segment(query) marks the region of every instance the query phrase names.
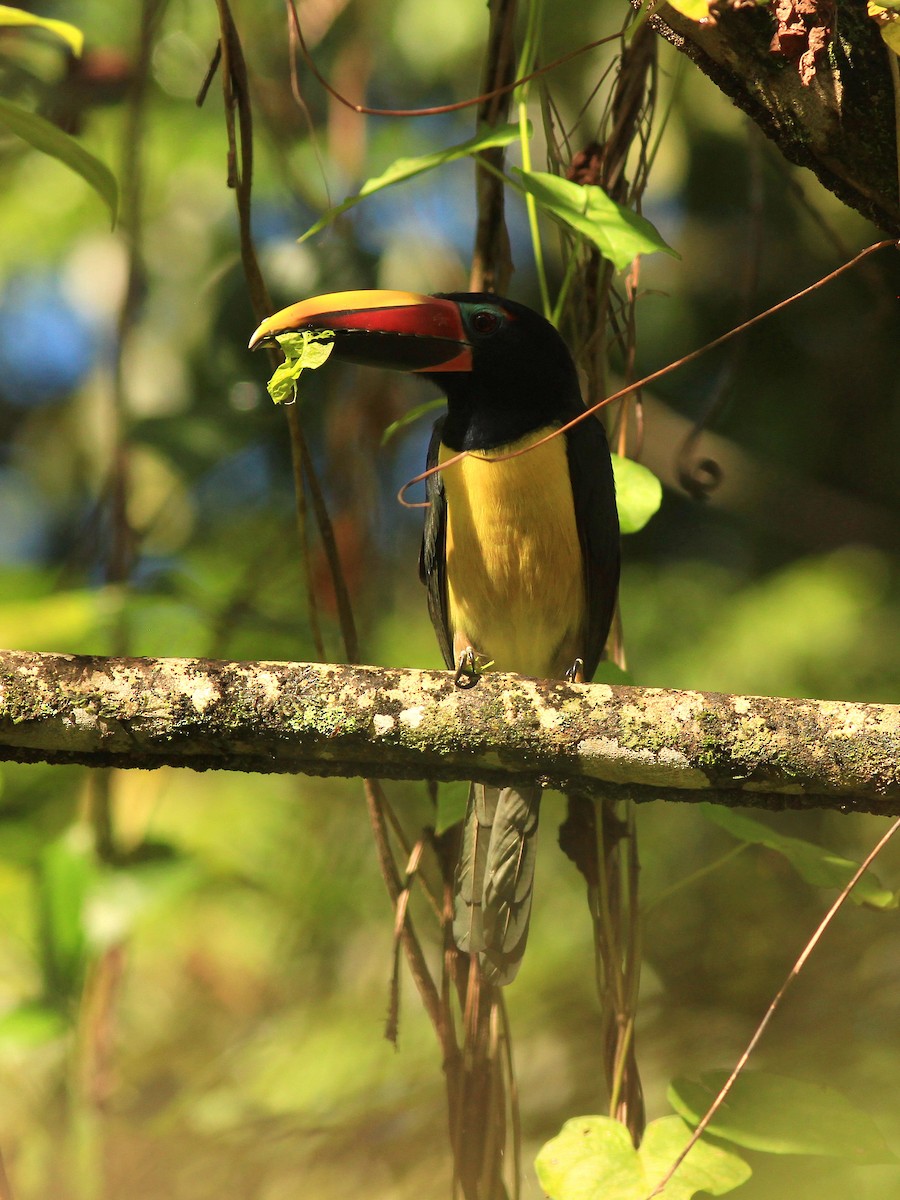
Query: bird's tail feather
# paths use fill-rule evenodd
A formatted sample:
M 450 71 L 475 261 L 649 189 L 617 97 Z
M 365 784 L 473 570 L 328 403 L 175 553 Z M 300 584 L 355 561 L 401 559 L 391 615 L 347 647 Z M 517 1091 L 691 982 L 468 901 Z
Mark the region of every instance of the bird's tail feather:
M 461 951 L 478 954 L 485 976 L 494 984 L 503 985 L 515 978 L 524 951 L 530 918 L 541 788 L 535 787 L 517 789 L 511 787 L 499 788 L 473 782 L 470 792 L 456 881 L 454 935 Z

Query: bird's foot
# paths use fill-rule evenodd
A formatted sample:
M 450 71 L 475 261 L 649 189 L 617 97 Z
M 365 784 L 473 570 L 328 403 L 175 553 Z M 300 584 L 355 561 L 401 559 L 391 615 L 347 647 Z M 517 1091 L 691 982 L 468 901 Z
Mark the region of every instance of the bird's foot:
M 566 681 L 570 683 L 575 682 L 584 683 L 584 661 L 580 658 L 576 658 L 573 663 L 567 670 L 564 677 Z
M 479 674 L 478 657 L 473 647 L 469 645 L 457 655 L 457 667 L 454 679 L 455 686 L 465 689 L 471 688 L 477 683 Z

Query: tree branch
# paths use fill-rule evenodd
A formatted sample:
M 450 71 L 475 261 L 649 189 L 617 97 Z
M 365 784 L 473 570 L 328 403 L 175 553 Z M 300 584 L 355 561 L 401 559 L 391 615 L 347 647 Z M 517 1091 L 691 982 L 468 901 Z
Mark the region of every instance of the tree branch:
M 648 799 L 707 800 L 772 808 L 809 806 L 900 815 L 900 707 L 884 705 L 751 697 L 528 680 L 512 675 L 486 675 L 471 690 L 458 689 L 447 672 L 267 662 L 245 663 L 196 659 L 113 658 L 0 651 L 0 760 L 145 768 L 168 766 L 260 772 L 301 772 L 316 775 L 539 781 L 570 791 Z
M 817 57 L 814 77 L 804 83 L 797 65 L 772 50 L 772 38 L 777 26 L 770 7 L 724 12 L 716 23 L 702 23 L 685 18 L 668 5 L 650 21 L 656 31 L 691 58 L 732 101 L 747 112 L 790 162 L 810 168 L 827 188 L 887 232 L 900 233 L 900 208 L 897 185 L 896 111 L 889 56 L 875 22 L 867 15 L 865 5 L 849 0 L 836 0 L 826 52 Z M 819 6 L 824 14 L 831 7 L 824 2 Z

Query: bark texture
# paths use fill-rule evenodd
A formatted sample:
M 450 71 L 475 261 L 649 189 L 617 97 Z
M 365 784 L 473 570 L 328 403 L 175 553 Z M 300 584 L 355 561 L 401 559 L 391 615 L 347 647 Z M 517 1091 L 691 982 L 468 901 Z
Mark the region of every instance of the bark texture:
M 826 187 L 889 234 L 900 235 L 900 204 L 898 200 L 897 112 L 888 51 L 877 26 L 859 0 L 840 0 L 832 5 L 806 3 L 802 11 L 819 12 L 806 18 L 810 36 L 794 55 L 785 28 L 793 20 L 783 4 L 729 8 L 714 22 L 702 24 L 684 17 L 666 4 L 651 22 L 657 31 L 694 61 L 714 83 L 754 120 L 790 162 L 810 168 Z
M 900 710 L 897 706 L 739 696 L 528 680 L 512 675 L 485 675 L 473 689 L 457 689 L 449 673 L 320 664 L 248 663 L 191 659 L 108 658 L 0 651 L 0 759 L 149 769 L 162 766 L 324 775 L 538 782 L 576 792 L 647 799 L 709 800 L 760 807 L 820 807 L 900 815 Z

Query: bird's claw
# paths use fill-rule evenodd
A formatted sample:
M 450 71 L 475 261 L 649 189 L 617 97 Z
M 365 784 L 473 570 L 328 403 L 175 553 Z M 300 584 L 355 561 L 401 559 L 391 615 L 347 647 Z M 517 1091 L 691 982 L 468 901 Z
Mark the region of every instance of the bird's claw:
M 477 682 L 479 673 L 476 659 L 477 657 L 473 647 L 467 646 L 457 657 L 457 667 L 454 679 L 455 687 L 466 689 L 473 687 Z
M 584 682 L 584 661 L 580 658 L 576 658 L 571 666 L 566 670 L 564 678 L 569 683 L 577 682 L 581 683 Z

